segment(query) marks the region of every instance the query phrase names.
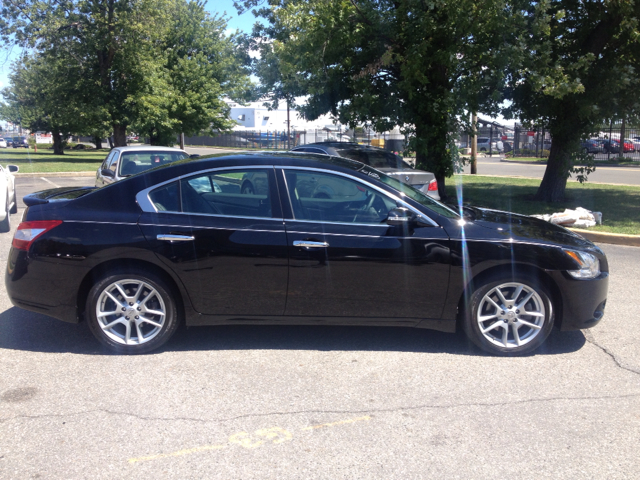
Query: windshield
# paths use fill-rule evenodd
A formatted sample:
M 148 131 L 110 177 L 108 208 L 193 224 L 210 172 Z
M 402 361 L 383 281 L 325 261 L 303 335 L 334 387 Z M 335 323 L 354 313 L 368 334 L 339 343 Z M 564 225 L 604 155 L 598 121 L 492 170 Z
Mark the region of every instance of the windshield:
M 389 186 L 398 191 L 400 198 L 408 197 L 420 204 L 442 216 L 450 218 L 460 218 L 460 215 L 445 205 L 423 193 L 417 190 L 410 185 L 404 183 L 377 170 L 364 167 L 359 171 L 379 180 Z
M 411 169 L 412 167 L 407 163 L 398 155 L 381 150 L 355 149 L 336 149 L 336 152 L 342 157 L 358 161 L 375 168 Z
M 120 176 L 124 177 L 136 174 L 158 166 L 188 158 L 188 154 L 180 151 L 144 151 L 142 152 L 132 151 L 130 152 L 124 152 L 121 157 L 120 164 Z

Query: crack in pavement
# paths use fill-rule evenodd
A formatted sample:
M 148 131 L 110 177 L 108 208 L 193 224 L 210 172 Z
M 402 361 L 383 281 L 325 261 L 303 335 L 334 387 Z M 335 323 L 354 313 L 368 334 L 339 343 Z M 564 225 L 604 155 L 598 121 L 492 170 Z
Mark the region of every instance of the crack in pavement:
M 627 371 L 640 375 L 640 369 L 629 366 L 625 366 L 618 358 L 615 354 L 606 347 L 599 344 L 595 339 L 592 332 L 586 329 L 583 333 L 587 341 L 591 344 L 598 348 L 611 358 L 616 365 L 620 368 Z
M 131 417 L 146 421 L 184 421 L 207 424 L 212 423 L 225 423 L 247 418 L 255 418 L 307 414 L 357 414 L 390 413 L 418 410 L 440 410 L 467 407 L 502 407 L 512 405 L 518 405 L 530 403 L 541 403 L 568 400 L 586 401 L 616 399 L 622 399 L 640 397 L 640 392 L 631 394 L 608 396 L 551 397 L 536 399 L 527 399 L 504 402 L 484 402 L 435 405 L 424 405 L 401 407 L 385 409 L 343 410 L 308 410 L 246 414 L 223 419 L 214 419 L 208 420 L 189 417 L 148 417 L 128 412 L 116 411 L 105 409 L 96 409 L 68 414 L 22 415 L 0 419 L 0 424 L 18 419 L 66 418 L 95 413 L 103 413 Z

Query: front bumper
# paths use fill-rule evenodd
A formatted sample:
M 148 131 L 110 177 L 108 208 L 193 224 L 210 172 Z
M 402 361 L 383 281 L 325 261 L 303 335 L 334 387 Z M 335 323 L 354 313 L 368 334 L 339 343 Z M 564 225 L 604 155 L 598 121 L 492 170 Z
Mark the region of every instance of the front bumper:
M 597 277 L 593 279 L 581 280 L 575 279 L 565 272 L 559 271 L 548 272 L 559 287 L 562 305 L 560 312 L 559 326 L 561 331 L 575 330 L 589 328 L 598 324 L 603 317 L 607 298 L 609 273 L 604 271 Z

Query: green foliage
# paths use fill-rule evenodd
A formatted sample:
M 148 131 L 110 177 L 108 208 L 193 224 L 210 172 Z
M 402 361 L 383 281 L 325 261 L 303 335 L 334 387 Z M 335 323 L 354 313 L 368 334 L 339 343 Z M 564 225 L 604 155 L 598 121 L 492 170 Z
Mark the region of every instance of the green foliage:
M 243 38 L 225 33 L 226 22 L 205 12 L 203 2 L 182 0 L 139 0 L 128 2 L 117 0 L 72 0 L 61 2 L 45 2 L 27 0 L 23 2 L 4 2 L 0 8 L 0 37 L 6 45 L 28 45 L 33 53 L 30 57 L 35 63 L 56 66 L 45 80 L 50 84 L 46 92 L 38 97 L 38 105 L 43 100 L 51 104 L 57 101 L 65 119 L 70 112 L 76 125 L 69 124 L 74 133 L 100 137 L 113 131 L 116 145 L 125 145 L 127 129 L 135 125 L 135 130 L 148 135 L 157 142 L 167 143 L 180 132 L 195 133 L 204 130 L 228 128 L 227 109 L 221 97 L 246 98 L 251 85 L 244 67 L 248 60 L 240 48 Z M 4 116 L 15 116 L 13 111 L 7 111 Z M 71 99 L 70 109 L 63 105 Z
M 513 58 L 514 42 L 508 41 L 518 29 L 518 13 L 500 0 L 420 1 L 416 0 L 378 1 L 270 0 L 268 6 L 256 11 L 270 22 L 266 27 L 254 27 L 254 48 L 262 52 L 255 71 L 263 83 L 265 92 L 272 92 L 272 100 L 306 95 L 306 102 L 299 110 L 310 120 L 328 112 L 352 127 L 365 124 L 383 132 L 398 125 L 415 138 L 409 148 L 416 150 L 418 167 L 433 171 L 444 188 L 444 177 L 453 174 L 453 168 L 450 132 L 468 128 L 467 112 L 473 110 L 495 113 L 502 99 L 499 87 L 503 85 L 506 65 Z M 253 8 L 263 3 L 258 0 L 245 0 L 242 8 Z
M 628 0 L 604 2 L 576 2 L 572 0 L 559 0 L 554 2 L 532 2 L 529 9 L 527 29 L 523 29 L 521 40 L 527 47 L 523 52 L 522 62 L 513 64 L 508 93 L 514 98 L 507 114 L 544 125 L 551 133 L 555 147 L 551 152 L 546 172 L 537 195 L 547 201 L 559 201 L 563 199 L 566 180 L 577 162 L 583 161 L 577 154 L 580 139 L 587 138 L 609 119 L 625 112 L 639 112 L 640 100 L 637 94 L 640 88 L 640 33 L 638 29 L 640 18 L 640 2 Z M 582 169 L 578 174 L 586 177 L 589 169 Z

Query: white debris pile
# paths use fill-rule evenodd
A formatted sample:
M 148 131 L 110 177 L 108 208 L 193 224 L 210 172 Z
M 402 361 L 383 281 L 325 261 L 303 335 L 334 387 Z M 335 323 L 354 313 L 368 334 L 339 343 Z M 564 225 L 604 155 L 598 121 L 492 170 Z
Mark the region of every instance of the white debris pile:
M 554 224 L 579 228 L 582 227 L 591 227 L 602 223 L 602 212 L 593 212 L 578 206 L 575 210 L 567 209 L 563 212 L 553 213 L 554 214 L 532 215 L 532 216 L 549 222 Z

